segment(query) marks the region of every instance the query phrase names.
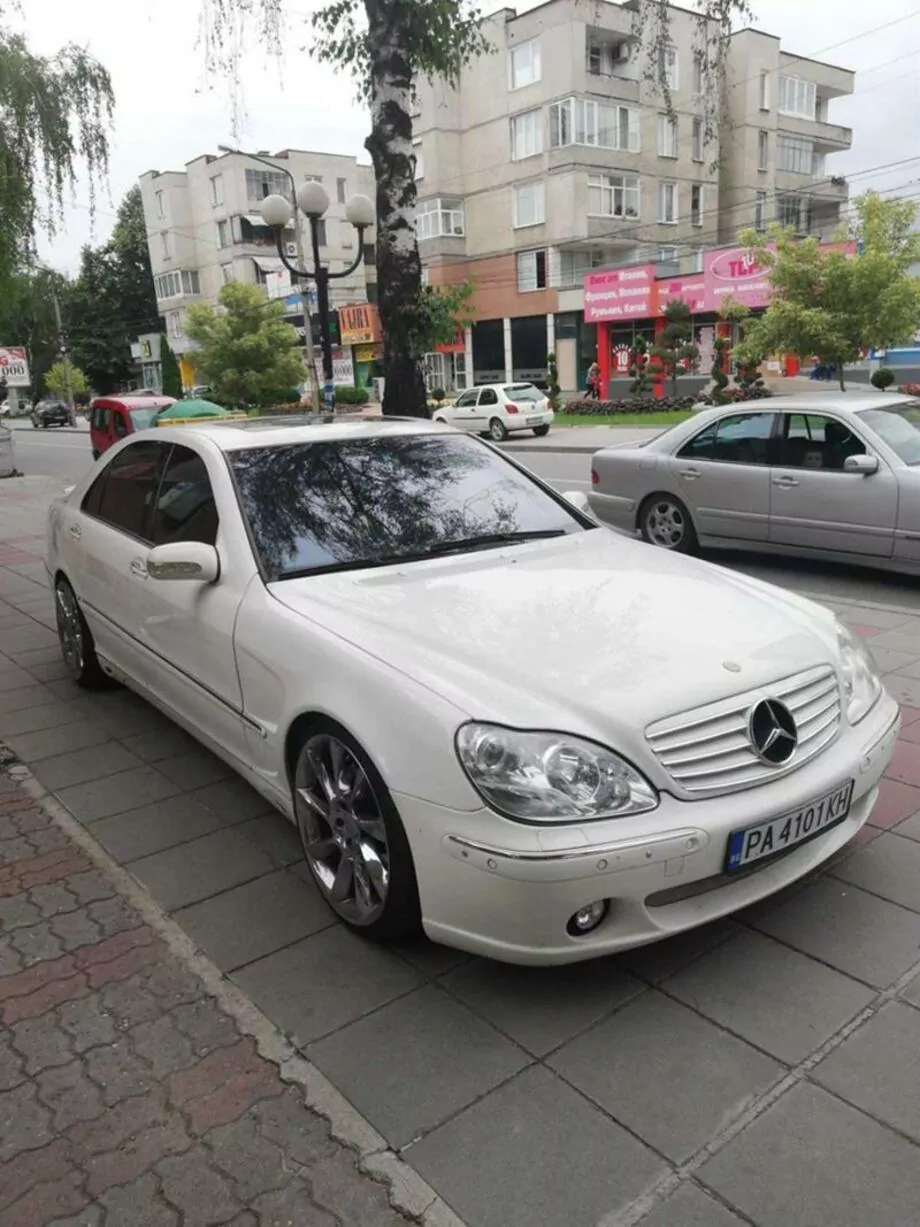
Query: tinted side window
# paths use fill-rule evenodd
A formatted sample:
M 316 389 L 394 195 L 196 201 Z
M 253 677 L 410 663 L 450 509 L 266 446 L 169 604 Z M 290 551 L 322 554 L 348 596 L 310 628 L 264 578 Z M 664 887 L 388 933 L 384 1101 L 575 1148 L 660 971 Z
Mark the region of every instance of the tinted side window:
M 479 402 L 480 405 L 494 405 L 498 403 L 498 396 L 494 389 L 487 388 L 482 391 Z
M 205 463 L 197 453 L 186 447 L 173 446 L 160 486 L 154 513 L 152 538 L 154 545 L 192 541 L 212 545 L 216 542 L 218 518 L 213 492 Z
M 119 439 L 126 437 L 129 432 L 127 422 L 124 414 L 119 410 L 111 410 L 114 438 Z
M 684 458 L 753 465 L 770 465 L 772 458 L 771 434 L 775 415 L 771 413 L 756 412 L 731 416 L 710 424 L 684 446 L 679 455 Z
M 476 404 L 478 392 L 474 391 L 466 392 L 455 402 L 456 407 L 468 407 Z
M 107 427 L 106 418 L 107 410 L 104 408 L 95 408 L 92 410 L 91 425 L 92 430 L 105 430 Z
M 109 469 L 105 468 L 95 480 L 84 498 L 80 510 L 90 515 L 98 517 Z
M 839 420 L 818 415 L 790 414 L 785 416 L 785 435 L 782 441 L 779 463 L 783 466 L 817 470 L 842 471 L 847 456 L 865 454 L 865 445 Z
M 117 529 L 142 540 L 149 541 L 153 509 L 163 465 L 168 449 L 165 444 L 144 441 L 131 445 L 114 457 L 104 473 L 106 479 L 97 514 L 99 518 Z

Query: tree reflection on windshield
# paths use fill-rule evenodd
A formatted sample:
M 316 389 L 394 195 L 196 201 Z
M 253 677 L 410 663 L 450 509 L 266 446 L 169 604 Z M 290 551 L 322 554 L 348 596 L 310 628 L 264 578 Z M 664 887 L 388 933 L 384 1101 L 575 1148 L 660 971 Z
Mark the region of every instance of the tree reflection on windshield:
M 583 528 L 577 519 L 519 470 L 477 441 L 458 435 L 396 435 L 278 445 L 231 452 L 227 455 L 237 483 L 240 499 L 264 572 L 271 581 L 289 574 L 345 565 L 366 565 L 400 556 L 420 555 L 449 543 L 492 534 L 579 532 Z

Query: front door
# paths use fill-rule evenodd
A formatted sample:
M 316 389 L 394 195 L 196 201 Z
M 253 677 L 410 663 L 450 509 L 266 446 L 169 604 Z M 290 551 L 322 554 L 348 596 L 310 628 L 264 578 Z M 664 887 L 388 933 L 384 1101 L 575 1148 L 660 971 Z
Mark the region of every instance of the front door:
M 479 395 L 479 389 L 472 389 L 459 396 L 454 404 L 450 414 L 451 423 L 459 428 L 466 430 L 475 430 L 476 408 Z
M 829 415 L 797 412 L 782 413 L 780 447 L 771 476 L 770 542 L 826 551 L 892 557 L 898 509 L 898 482 L 885 461 L 879 457 L 879 471 L 868 476 L 844 471 L 844 462 L 849 455 L 866 454 L 870 449 L 848 424 Z
M 704 537 L 760 542 L 767 542 L 770 499 L 770 464 L 775 414 L 763 410 L 728 415 L 710 422 L 671 459 L 672 487 L 690 509 L 698 534 Z

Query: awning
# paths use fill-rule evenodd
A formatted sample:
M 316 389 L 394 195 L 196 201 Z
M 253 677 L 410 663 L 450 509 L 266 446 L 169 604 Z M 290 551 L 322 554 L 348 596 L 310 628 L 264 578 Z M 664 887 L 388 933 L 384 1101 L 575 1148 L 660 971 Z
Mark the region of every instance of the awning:
M 267 228 L 267 224 L 262 217 L 261 214 L 249 214 L 243 215 L 244 219 L 252 226 L 257 227 Z
M 280 258 L 276 257 L 271 257 L 255 256 L 251 257 L 258 268 L 265 274 L 273 274 L 279 272 L 284 266 Z

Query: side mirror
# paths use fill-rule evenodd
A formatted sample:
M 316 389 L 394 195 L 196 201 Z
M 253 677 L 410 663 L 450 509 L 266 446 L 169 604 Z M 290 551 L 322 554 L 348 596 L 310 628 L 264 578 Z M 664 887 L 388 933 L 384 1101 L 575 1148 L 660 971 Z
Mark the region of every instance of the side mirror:
M 584 515 L 592 519 L 596 519 L 587 496 L 583 491 L 566 491 L 561 496 L 574 507 L 578 511 Z
M 153 547 L 147 555 L 147 573 L 150 578 L 159 581 L 189 581 L 207 584 L 215 583 L 221 573 L 218 551 L 212 546 L 197 542 L 178 542 Z
M 879 462 L 877 457 L 866 454 L 858 454 L 846 458 L 844 462 L 844 471 L 864 476 L 872 475 L 878 472 Z

